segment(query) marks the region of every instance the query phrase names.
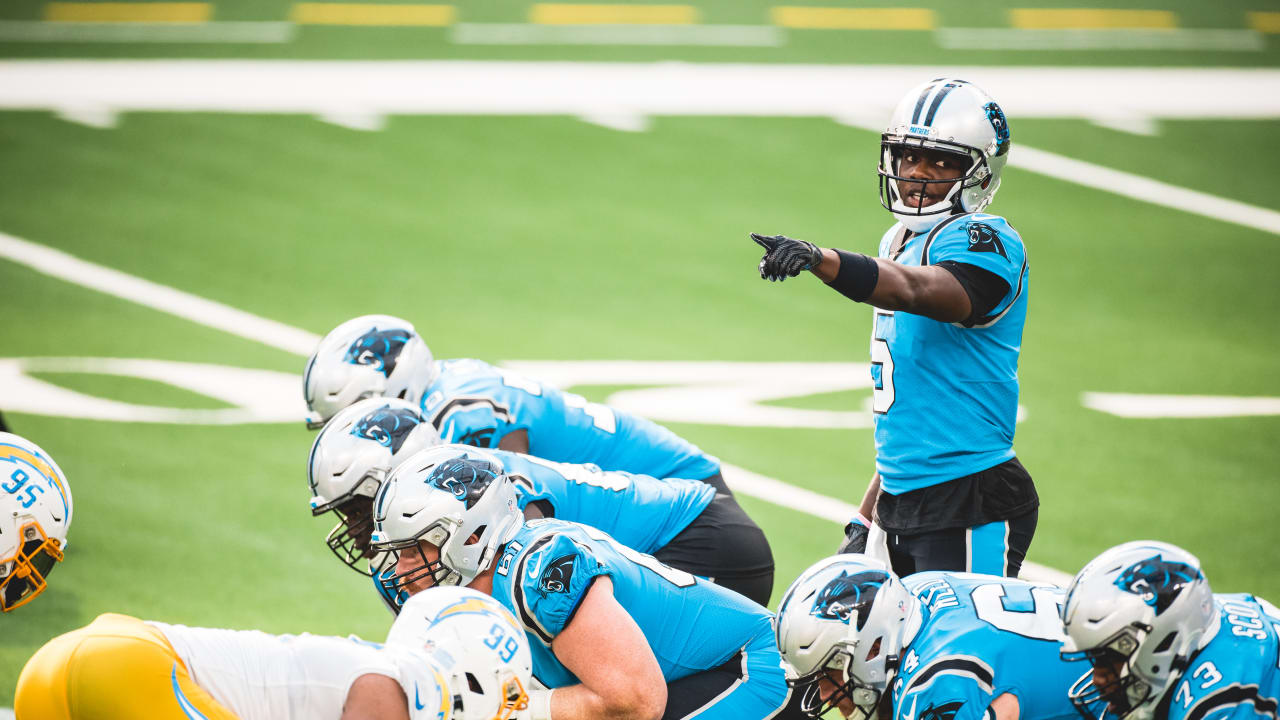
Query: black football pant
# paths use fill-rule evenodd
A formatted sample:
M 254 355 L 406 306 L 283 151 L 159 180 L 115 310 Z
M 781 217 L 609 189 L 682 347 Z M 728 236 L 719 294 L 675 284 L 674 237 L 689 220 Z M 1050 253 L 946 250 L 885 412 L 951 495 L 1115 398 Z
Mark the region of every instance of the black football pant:
M 654 557 L 672 567 L 713 580 L 717 584 L 739 593 L 761 605 L 768 605 L 773 587 L 774 563 L 769 544 L 762 531 L 729 494 L 718 493 L 704 511 L 666 545 L 653 553 Z
M 967 572 L 1013 577 L 1017 577 L 1030 545 L 1038 521 L 1038 510 L 1033 510 L 1018 517 L 968 528 L 954 528 L 911 534 L 887 533 L 887 544 L 893 570 L 902 577 L 918 572 L 933 570 Z

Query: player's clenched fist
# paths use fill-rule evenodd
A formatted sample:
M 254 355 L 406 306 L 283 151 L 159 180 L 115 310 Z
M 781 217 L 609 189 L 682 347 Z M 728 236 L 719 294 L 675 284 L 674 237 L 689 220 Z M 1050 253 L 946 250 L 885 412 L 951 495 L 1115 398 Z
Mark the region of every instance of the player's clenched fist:
M 815 267 L 821 263 L 823 258 L 821 249 L 809 242 L 780 235 L 769 236 L 751 233 L 750 237 L 766 251 L 758 266 L 762 279 L 777 281 L 796 276 L 801 272 Z

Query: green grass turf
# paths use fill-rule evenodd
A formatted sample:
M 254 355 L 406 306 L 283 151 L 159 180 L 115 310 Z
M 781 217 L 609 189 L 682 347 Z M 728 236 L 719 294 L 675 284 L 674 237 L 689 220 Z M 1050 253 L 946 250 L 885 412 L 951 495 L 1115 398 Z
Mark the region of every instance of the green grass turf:
M 57 372 L 38 372 L 28 371 L 28 376 L 84 394 L 108 399 L 145 405 L 192 409 L 217 409 L 234 407 L 228 403 L 165 383 L 141 378 L 104 374 Z
M 783 232 L 867 252 L 890 221 L 874 197 L 875 135 L 818 119 L 659 119 L 648 133 L 619 133 L 565 118 L 394 118 L 381 133 L 356 133 L 300 117 L 129 114 L 116 130 L 92 130 L 36 113 L 0 113 L 0 230 L 320 334 L 357 313 L 390 312 L 413 319 L 438 356 L 507 359 L 773 360 L 866 361 L 870 313 L 804 277 L 778 286 L 759 281 L 748 230 Z M 1071 571 L 1112 543 L 1147 536 L 1181 543 L 1199 554 L 1216 589 L 1280 596 L 1280 536 L 1269 509 L 1277 506 L 1280 418 L 1125 420 L 1084 409 L 1078 399 L 1084 391 L 1279 395 L 1274 236 L 1080 187 L 1013 168 L 992 210 L 1008 215 L 1030 245 L 1033 286 L 1020 375 L 1029 419 L 1019 427 L 1017 449 L 1037 480 L 1044 505 L 1030 559 Z M 302 465 L 312 436 L 298 425 L 209 427 L 91 422 L 5 413 L 16 430 L 39 441 L 65 468 L 77 503 L 69 553 L 45 596 L 0 620 L 0 706 L 10 703 L 17 670 L 40 643 L 105 611 L 204 625 L 380 636 L 390 620 L 363 580 L 331 558 L 320 542 L 330 523 L 308 517 Z M 154 357 L 300 372 L 303 359 L 0 262 L 0 344 L 6 356 Z M 1046 121 L 1026 124 L 1027 142 L 1135 172 L 1168 173 L 1200 190 L 1247 192 L 1235 169 L 1266 167 L 1255 148 L 1275 123 L 1176 123 L 1166 127 L 1179 141 L 1175 163 L 1153 141 Z M 734 464 L 854 503 L 873 469 L 871 432 L 672 425 L 672 429 Z M 775 597 L 802 568 L 836 546 L 839 527 L 750 498 L 742 501 L 770 536 L 779 565 Z M 847 408 L 862 396 L 853 393 L 788 401 L 803 407 Z M 1274 175 L 1262 174 L 1251 201 L 1273 207 Z M 1236 131 L 1250 143 L 1220 143 Z

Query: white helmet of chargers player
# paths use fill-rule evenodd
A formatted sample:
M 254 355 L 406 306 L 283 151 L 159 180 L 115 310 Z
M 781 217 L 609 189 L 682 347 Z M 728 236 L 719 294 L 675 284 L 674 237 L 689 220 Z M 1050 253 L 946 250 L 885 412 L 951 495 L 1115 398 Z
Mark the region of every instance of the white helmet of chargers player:
M 937 78 L 911 90 L 897 105 L 883 134 L 879 169 L 881 203 L 908 229 L 916 233 L 925 233 L 951 214 L 981 211 L 991 202 L 1000 184 L 1002 170 L 1007 162 L 1010 145 L 1008 124 L 1001 108 L 990 96 L 973 84 L 955 78 Z M 927 180 L 903 177 L 898 172 L 903 153 L 911 148 L 925 148 L 964 156 L 966 169 L 960 179 Z M 937 202 L 917 207 L 907 203 L 899 184 L 904 182 L 933 184 L 954 183 L 945 196 Z
M 531 684 L 531 656 L 526 637 L 509 611 L 490 596 L 467 588 L 439 587 L 418 594 L 408 600 L 390 630 L 385 643 L 389 650 L 403 649 L 428 661 L 407 669 L 412 673 L 426 673 L 436 669 L 443 677 L 448 693 L 445 704 L 452 710 L 449 714 L 439 715 L 441 708 L 428 707 L 422 717 L 434 720 L 505 720 L 528 707 L 528 689 Z M 418 702 L 410 701 L 411 717 L 417 720 L 419 715 L 413 713 Z
M 47 578 L 55 564 L 63 559 L 73 512 L 72 496 L 64 474 L 52 458 L 34 443 L 12 433 L 0 432 L 0 610 L 7 612 L 31 601 L 47 588 Z
M 393 551 L 387 565 L 405 551 L 419 554 L 421 567 L 378 575 L 386 591 L 394 595 L 429 577 L 438 585 L 467 585 L 492 565 L 499 546 L 511 538 L 522 525 L 523 515 L 517 504 L 515 488 L 499 460 L 490 453 L 466 445 L 448 444 L 420 452 L 399 465 L 382 486 L 374 501 L 374 528 L 371 547 L 376 551 Z M 439 559 L 430 562 L 422 553 L 420 540 L 439 548 Z
M 373 526 L 372 503 L 379 487 L 397 465 L 420 451 L 441 444 L 438 433 L 416 404 L 396 398 L 370 398 L 356 403 L 340 411 L 327 423 L 314 442 L 308 460 L 308 481 L 311 493 L 310 507 L 314 516 L 334 511 L 341 519 L 326 538 L 327 545 L 345 564 L 362 573 L 371 574 L 365 561 L 373 559 L 368 544 Z
M 840 706 L 855 717 L 872 718 L 897 671 L 900 652 L 920 626 L 918 602 L 884 563 L 856 554 L 842 554 L 819 561 L 803 572 L 784 594 L 775 623 L 775 634 L 782 657 L 794 671 L 787 683 L 802 692 L 801 710 L 815 719 Z M 823 699 L 820 683 L 824 678 L 836 689 Z
M 307 364 L 304 376 L 304 396 L 310 411 L 306 424 L 313 429 L 321 427 L 340 410 L 362 399 L 373 397 L 393 397 L 418 402 L 426 388 L 435 380 L 436 370 L 431 352 L 411 323 L 399 318 L 383 315 L 366 315 L 344 322 L 322 338 Z
M 1105 701 L 1105 710 L 1114 717 L 1151 718 L 1160 699 L 1173 685 L 1190 657 L 1215 636 L 1220 622 L 1212 592 L 1196 557 L 1175 545 L 1152 541 L 1133 541 L 1108 549 L 1084 567 L 1071 583 L 1061 614 L 1067 635 L 1061 654 L 1068 660 L 1089 660 L 1093 667 L 1070 689 L 1071 700 L 1088 717 L 1102 715 L 1096 704 Z

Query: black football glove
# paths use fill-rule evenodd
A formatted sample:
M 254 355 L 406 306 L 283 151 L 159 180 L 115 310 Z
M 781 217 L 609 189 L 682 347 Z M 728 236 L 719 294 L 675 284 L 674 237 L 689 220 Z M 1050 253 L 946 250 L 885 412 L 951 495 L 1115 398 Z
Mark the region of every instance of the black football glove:
M 865 553 L 869 531 L 869 527 L 860 513 L 845 526 L 845 538 L 837 550 L 837 554 L 852 553 Z
M 767 251 L 758 266 L 762 279 L 773 281 L 781 281 L 789 277 L 793 277 L 820 264 L 823 258 L 822 251 L 815 245 L 806 241 L 790 238 L 783 235 L 768 236 L 753 233 L 749 236 Z

